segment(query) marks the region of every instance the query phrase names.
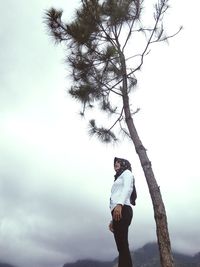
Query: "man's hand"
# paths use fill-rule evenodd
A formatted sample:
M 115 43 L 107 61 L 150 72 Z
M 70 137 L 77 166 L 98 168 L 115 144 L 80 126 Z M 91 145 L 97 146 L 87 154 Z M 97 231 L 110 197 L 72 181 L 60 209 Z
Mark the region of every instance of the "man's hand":
M 120 221 L 120 220 L 122 217 L 122 205 L 121 204 L 117 204 L 117 205 L 114 209 L 113 215 L 113 219 L 116 221 Z
M 109 225 L 109 229 L 113 234 L 114 231 L 113 226 L 113 222 L 111 221 Z

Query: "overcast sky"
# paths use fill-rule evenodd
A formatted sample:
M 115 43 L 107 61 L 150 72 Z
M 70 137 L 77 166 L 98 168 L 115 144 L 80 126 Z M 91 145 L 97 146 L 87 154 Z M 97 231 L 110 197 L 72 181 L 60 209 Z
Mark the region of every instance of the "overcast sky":
M 65 92 L 70 83 L 67 77 L 67 67 L 64 63 L 64 49 L 55 45 L 47 34 L 43 20 L 45 9 L 52 6 L 64 9 L 66 18 L 70 19 L 79 1 L 61 0 L 5 0 L 1 0 L 0 35 L 1 42 L 0 63 L 0 261 L 16 264 L 20 267 L 61 267 L 64 263 L 86 258 L 92 258 L 102 260 L 113 260 L 117 254 L 112 234 L 108 230 L 108 224 L 111 218 L 109 208 L 110 189 L 113 181 L 113 156 L 125 157 L 131 162 L 136 181 L 138 196 L 137 204 L 134 208 L 134 216 L 130 231 L 130 248 L 135 249 L 148 242 L 156 240 L 155 226 L 150 198 L 144 176 L 132 144 L 124 140 L 120 145 L 106 146 L 87 136 L 87 118 L 82 120 L 78 115 L 79 107 Z M 172 248 L 190 255 L 200 251 L 199 227 L 200 223 L 200 175 L 199 166 L 200 132 L 199 121 L 200 107 L 199 78 L 200 46 L 198 17 L 200 4 L 198 0 L 185 1 L 179 0 L 170 1 L 171 7 L 166 18 L 169 34 L 177 30 L 180 25 L 184 25 L 184 30 L 167 44 L 155 45 L 146 60 L 142 70 L 138 75 L 138 87 L 131 99 L 134 108 L 142 108 L 135 116 L 135 121 L 139 134 L 151 160 L 157 181 L 160 186 L 167 212 Z

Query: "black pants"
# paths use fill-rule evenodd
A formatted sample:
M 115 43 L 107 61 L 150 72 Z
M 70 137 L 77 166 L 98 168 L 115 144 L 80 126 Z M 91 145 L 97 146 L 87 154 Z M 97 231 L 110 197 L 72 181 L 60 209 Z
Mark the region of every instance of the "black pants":
M 114 236 L 116 244 L 119 254 L 118 263 L 118 267 L 132 267 L 132 262 L 129 248 L 128 237 L 128 229 L 132 219 L 133 213 L 131 206 L 125 205 L 124 205 L 122 209 L 122 217 L 120 221 L 117 221 L 113 220 L 113 224 Z

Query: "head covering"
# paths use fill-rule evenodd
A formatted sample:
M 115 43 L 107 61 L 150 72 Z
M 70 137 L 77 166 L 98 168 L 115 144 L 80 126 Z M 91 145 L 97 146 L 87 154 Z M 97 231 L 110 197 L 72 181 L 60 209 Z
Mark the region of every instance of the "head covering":
M 129 169 L 128 170 L 132 171 L 131 165 L 129 161 L 125 159 L 121 158 L 119 158 L 115 157 L 114 160 L 114 166 L 117 160 L 120 164 L 120 169 L 116 171 L 116 173 L 114 177 L 115 177 L 115 181 L 125 170 Z

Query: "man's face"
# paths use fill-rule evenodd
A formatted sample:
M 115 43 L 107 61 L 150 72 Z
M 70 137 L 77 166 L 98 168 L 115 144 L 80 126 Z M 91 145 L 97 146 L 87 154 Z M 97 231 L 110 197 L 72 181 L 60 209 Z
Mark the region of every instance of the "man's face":
M 120 168 L 121 167 L 120 162 L 116 161 L 114 167 L 115 171 L 117 172 Z

